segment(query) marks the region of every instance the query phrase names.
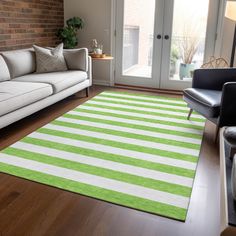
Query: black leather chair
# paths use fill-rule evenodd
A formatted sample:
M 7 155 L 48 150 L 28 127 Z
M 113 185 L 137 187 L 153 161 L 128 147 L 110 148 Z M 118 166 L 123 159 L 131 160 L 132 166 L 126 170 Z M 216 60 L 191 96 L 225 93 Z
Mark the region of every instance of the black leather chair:
M 190 108 L 188 118 L 189 120 L 193 110 L 204 116 L 206 118 L 216 124 L 217 128 L 216 136 L 216 140 L 217 140 L 219 129 L 224 126 L 236 126 L 236 68 L 225 68 L 221 69 L 217 69 L 199 69 L 194 71 L 193 77 L 192 88 L 185 89 L 183 92 L 183 98 L 187 103 Z

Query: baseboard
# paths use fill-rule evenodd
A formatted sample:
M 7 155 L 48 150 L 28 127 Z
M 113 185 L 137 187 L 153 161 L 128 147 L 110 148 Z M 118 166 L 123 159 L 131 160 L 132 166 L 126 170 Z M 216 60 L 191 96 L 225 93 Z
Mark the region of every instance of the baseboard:
M 106 80 L 93 80 L 93 84 L 96 85 L 107 86 L 111 86 L 111 82 Z

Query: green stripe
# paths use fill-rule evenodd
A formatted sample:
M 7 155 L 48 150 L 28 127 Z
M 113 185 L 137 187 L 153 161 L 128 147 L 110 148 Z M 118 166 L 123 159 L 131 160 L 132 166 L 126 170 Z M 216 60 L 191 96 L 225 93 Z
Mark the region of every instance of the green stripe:
M 104 99 L 100 97 L 96 96 L 96 97 L 89 101 L 93 101 L 102 102 L 108 104 L 108 105 L 113 104 L 121 105 L 122 108 L 122 105 L 128 106 L 132 106 L 130 108 L 134 107 L 135 110 L 135 107 L 142 108 L 152 109 L 157 110 L 156 113 L 159 110 L 175 112 L 186 114 L 187 117 L 189 110 L 186 107 L 186 110 L 181 110 L 177 108 L 159 107 L 151 105 L 138 104 L 130 102 L 116 101 L 112 100 L 110 101 L 106 99 Z M 146 112 L 146 109 L 145 111 L 142 112 Z M 168 116 L 169 114 L 165 115 Z
M 159 124 L 171 126 L 186 128 L 194 129 L 199 130 L 203 130 L 203 127 L 201 126 L 196 125 L 192 124 L 186 124 L 174 122 L 168 121 L 158 120 L 158 116 L 157 119 L 145 118 L 134 116 L 119 114 L 115 113 L 115 111 L 111 112 L 107 112 L 92 110 L 83 109 L 82 107 L 81 107 L 74 110 L 76 112 L 82 112 L 92 114 L 94 114 L 106 116 L 119 118 L 133 120 L 148 122 L 155 124 Z M 146 127 L 145 125 L 144 127 Z
M 156 99 L 156 101 L 152 100 L 145 100 L 138 97 L 133 98 L 131 97 L 125 97 L 117 96 L 116 94 L 114 95 L 107 95 L 106 93 L 102 93 L 95 97 L 99 98 L 97 97 L 106 98 L 111 98 L 124 100 L 131 101 L 138 101 L 143 102 L 149 104 L 149 103 L 152 104 L 158 104 L 169 105 L 173 106 L 180 107 L 188 108 L 186 104 L 180 104 L 174 103 L 163 101 Z M 163 99 L 162 97 L 161 99 Z
M 135 134 L 127 132 L 114 130 L 102 128 L 94 127 L 86 125 L 72 123 L 59 121 L 53 121 L 52 124 L 58 125 L 60 126 L 73 128 L 83 130 L 101 133 L 118 136 L 122 137 L 135 139 L 140 140 L 153 142 L 158 143 L 175 146 L 189 148 L 193 149 L 198 150 L 200 149 L 200 145 L 179 141 L 167 139 L 154 137 L 145 135 Z
M 9 148 L 2 152 L 6 154 L 15 156 L 23 158 L 28 160 L 32 160 L 43 163 L 55 166 L 69 169 L 89 174 L 120 181 L 153 189 L 174 194 L 187 197 L 190 197 L 191 192 L 191 188 L 175 184 L 173 184 L 148 178 L 141 177 L 136 175 L 129 174 L 122 172 L 111 170 L 104 168 L 92 166 L 85 164 L 79 163 L 74 161 L 66 160 L 60 158 L 54 157 L 47 155 L 39 154 L 34 152 L 26 151 L 14 148 Z
M 78 134 L 74 134 L 67 132 L 59 131 L 46 128 L 42 128 L 37 131 L 39 133 L 45 134 L 62 137 L 62 138 L 66 138 L 75 140 L 84 141 L 90 143 L 94 143 L 107 146 L 133 151 L 137 151 L 141 153 L 143 153 L 162 156 L 165 157 L 181 160 L 187 161 L 191 162 L 196 163 L 198 160 L 197 156 L 184 154 L 171 151 L 167 151 L 159 149 L 144 147 L 146 146 L 142 146 L 131 144 L 119 142 L 103 139 L 87 136 Z
M 106 105 L 92 104 L 88 102 L 87 102 L 80 106 L 83 107 L 91 107 L 107 109 L 112 110 L 117 110 L 125 112 L 130 112 L 136 114 L 143 114 L 157 116 L 161 117 L 172 118 L 182 120 L 187 120 L 187 117 L 170 114 L 166 114 L 155 112 L 146 111 L 142 111 L 134 109 L 129 108 L 117 107 L 110 106 Z M 202 122 L 205 120 L 201 118 L 196 118 L 194 117 L 190 119 L 193 121 Z
M 176 219 L 184 221 L 186 218 L 187 210 L 177 207 L 141 198 L 121 193 L 96 187 L 90 185 L 84 184 L 78 182 L 65 179 L 46 174 L 45 174 L 30 170 L 0 163 L 0 169 L 4 172 L 13 175 L 31 180 L 45 184 L 54 186 L 59 188 L 78 193 L 91 197 L 115 203 L 121 205 L 130 207 L 136 209 L 149 212 Z
M 192 178 L 194 178 L 195 172 L 194 170 L 184 169 L 186 168 L 175 167 L 163 164 L 156 163 L 154 162 L 141 160 L 120 155 L 116 154 L 112 154 L 100 151 L 99 151 L 88 149 L 81 147 L 77 147 L 70 145 L 63 144 L 59 144 L 55 142 L 50 141 L 46 141 L 39 139 L 28 137 L 26 137 L 20 141 L 27 143 L 44 147 L 51 148 L 59 150 L 87 156 L 120 163 L 135 166 L 167 173 Z

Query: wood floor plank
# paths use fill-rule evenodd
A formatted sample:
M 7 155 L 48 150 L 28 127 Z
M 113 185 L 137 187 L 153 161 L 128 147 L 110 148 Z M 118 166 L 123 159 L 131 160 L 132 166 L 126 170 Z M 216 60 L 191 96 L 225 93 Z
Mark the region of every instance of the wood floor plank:
M 57 236 L 148 236 L 181 236 L 186 235 L 197 236 L 201 235 L 210 236 L 215 236 L 219 235 L 220 218 L 219 201 L 219 162 L 218 145 L 214 145 L 214 138 L 215 126 L 209 122 L 207 122 L 195 181 L 186 223 L 184 223 L 119 206 L 47 186 L 0 173 L 0 236 L 23 236 L 27 235 L 40 236 L 44 235 Z M 91 90 L 89 98 L 85 98 L 85 90 L 14 124 L 4 129 L 0 130 L 0 149 L 3 149 L 58 117 L 101 92 L 105 90 L 115 89 L 98 86 L 94 86 Z M 122 91 L 120 88 L 115 90 Z

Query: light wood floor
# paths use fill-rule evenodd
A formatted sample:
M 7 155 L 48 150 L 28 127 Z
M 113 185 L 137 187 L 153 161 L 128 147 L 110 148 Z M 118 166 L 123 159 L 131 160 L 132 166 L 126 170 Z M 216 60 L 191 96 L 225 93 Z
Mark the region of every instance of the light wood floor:
M 184 223 L 172 220 L 108 203 L 36 183 L 0 173 L 0 236 L 24 236 L 28 235 L 37 236 L 105 236 L 218 236 L 220 224 L 219 214 L 219 161 L 218 146 L 213 143 L 215 128 L 210 122 L 207 122 L 205 130 L 200 158 L 195 181 L 189 210 L 186 223 Z M 113 89 L 104 87 L 97 86 L 92 88 L 89 98 L 84 97 L 84 91 L 39 112 L 0 131 L 0 149 L 3 149 L 37 129 L 89 99 L 104 90 Z

